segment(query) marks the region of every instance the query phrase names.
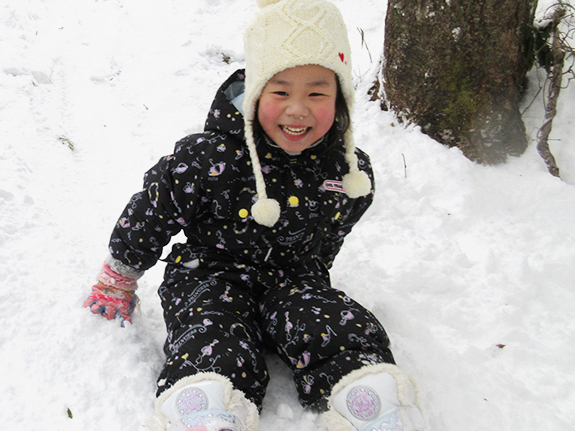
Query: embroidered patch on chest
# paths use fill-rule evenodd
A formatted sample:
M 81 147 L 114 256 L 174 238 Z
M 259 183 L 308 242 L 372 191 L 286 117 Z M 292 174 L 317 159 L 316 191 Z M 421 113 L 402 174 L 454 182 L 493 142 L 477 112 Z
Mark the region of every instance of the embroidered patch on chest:
M 326 180 L 323 184 L 323 186 L 326 190 L 336 192 L 341 192 L 345 193 L 344 186 L 343 188 L 343 183 L 340 181 L 330 180 Z

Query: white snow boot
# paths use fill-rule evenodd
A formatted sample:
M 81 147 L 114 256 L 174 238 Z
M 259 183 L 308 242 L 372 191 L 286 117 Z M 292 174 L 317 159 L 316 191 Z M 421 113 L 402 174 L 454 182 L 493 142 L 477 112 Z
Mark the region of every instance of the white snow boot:
M 330 410 L 322 415 L 323 424 L 330 431 L 426 431 L 426 426 L 417 404 L 417 396 L 414 383 L 393 364 L 380 364 L 362 368 L 351 373 L 339 381 L 333 389 L 329 402 Z
M 181 380 L 169 389 L 160 395 L 156 402 L 156 415 L 148 424 L 148 428 L 152 431 L 257 431 L 259 418 L 257 407 L 245 397 L 241 391 L 234 389 L 230 381 L 225 377 L 215 373 L 201 373 Z

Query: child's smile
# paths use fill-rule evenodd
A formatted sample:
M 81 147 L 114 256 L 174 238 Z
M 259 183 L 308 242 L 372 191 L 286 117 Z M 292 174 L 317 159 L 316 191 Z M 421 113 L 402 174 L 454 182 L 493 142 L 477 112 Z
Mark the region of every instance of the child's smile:
M 287 126 L 281 126 L 282 130 L 289 135 L 298 137 L 303 135 L 309 131 L 310 129 L 306 127 L 300 128 L 291 127 Z
M 280 72 L 272 77 L 265 86 L 259 101 L 258 119 L 263 129 L 270 138 L 285 151 L 296 153 L 303 151 L 323 137 L 332 127 L 335 117 L 335 104 L 338 90 L 334 71 L 317 65 L 307 65 L 291 68 Z

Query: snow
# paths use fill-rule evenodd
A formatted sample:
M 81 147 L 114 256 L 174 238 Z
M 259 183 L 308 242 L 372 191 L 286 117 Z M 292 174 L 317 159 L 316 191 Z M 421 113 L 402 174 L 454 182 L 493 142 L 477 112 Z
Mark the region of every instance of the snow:
M 218 0 L 18 0 L 0 4 L 0 418 L 2 430 L 140 430 L 153 411 L 156 376 L 162 364 L 165 330 L 156 290 L 162 279 L 163 263 L 148 271 L 140 283 L 141 312 L 127 328 L 93 315 L 81 307 L 106 253 L 110 230 L 130 196 L 141 187 L 142 174 L 163 155 L 170 153 L 176 140 L 201 128 L 215 90 L 232 71 L 243 66 L 242 33 L 257 8 L 254 0 Z M 386 2 L 375 0 L 334 0 L 345 16 L 354 55 L 354 72 L 358 91 L 354 119 L 358 146 L 370 153 L 377 176 L 377 200 L 345 244 L 332 272 L 334 284 L 373 310 L 388 330 L 398 364 L 418 381 L 431 430 L 567 430 L 575 419 L 575 337 L 575 148 L 572 144 L 575 104 L 573 84 L 563 90 L 550 139 L 563 179 L 551 177 L 535 148 L 537 130 L 544 118 L 541 94 L 524 115 L 531 143 L 526 154 L 496 168 L 478 165 L 426 137 L 415 127 L 404 127 L 366 97 L 382 47 Z M 287 369 L 270 355 L 271 380 L 259 429 L 318 430 L 318 416 L 300 409 Z M 533 71 L 530 98 L 536 97 L 539 72 Z M 540 1 L 539 16 L 552 1 Z

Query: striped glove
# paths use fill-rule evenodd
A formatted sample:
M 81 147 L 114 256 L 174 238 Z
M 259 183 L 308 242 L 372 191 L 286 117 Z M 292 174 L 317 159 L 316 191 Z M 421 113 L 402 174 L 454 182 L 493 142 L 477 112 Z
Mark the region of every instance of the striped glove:
M 135 279 L 123 276 L 112 270 L 108 264 L 105 262 L 97 278 L 98 283 L 92 286 L 92 291 L 88 297 L 84 302 L 83 307 L 89 308 L 92 313 L 101 315 L 105 317 L 109 320 L 116 318 L 120 319 L 123 328 L 126 320 L 131 323 L 131 315 L 139 301 L 135 292 L 138 287 L 137 281 Z

